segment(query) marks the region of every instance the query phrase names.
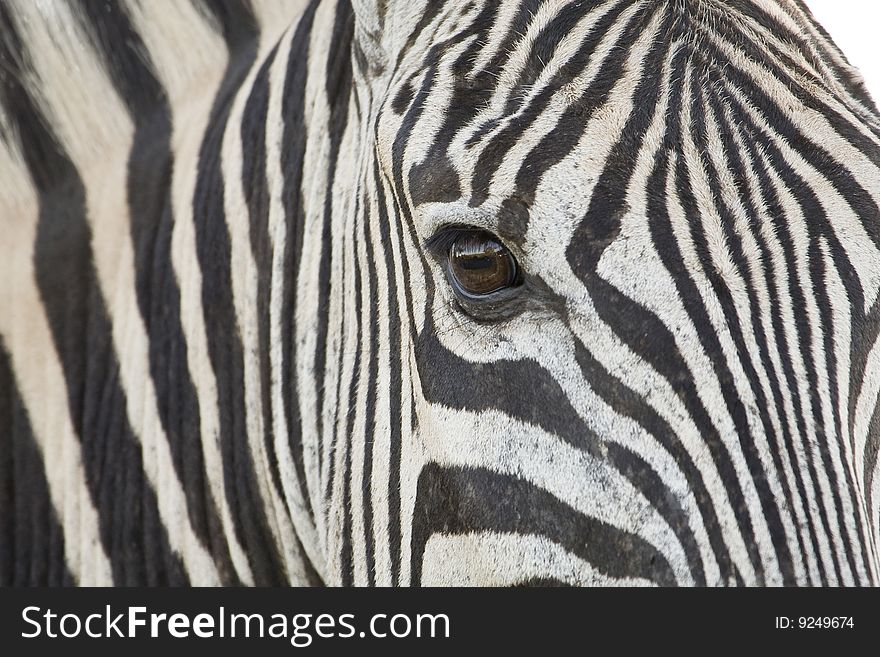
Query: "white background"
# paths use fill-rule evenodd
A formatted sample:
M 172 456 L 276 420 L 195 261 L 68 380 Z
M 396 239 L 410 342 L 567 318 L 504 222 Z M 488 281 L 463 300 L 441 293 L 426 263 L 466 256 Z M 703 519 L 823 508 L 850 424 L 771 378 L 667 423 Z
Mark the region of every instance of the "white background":
M 816 19 L 822 24 L 851 63 L 861 71 L 875 102 L 880 102 L 880 0 L 804 0 Z

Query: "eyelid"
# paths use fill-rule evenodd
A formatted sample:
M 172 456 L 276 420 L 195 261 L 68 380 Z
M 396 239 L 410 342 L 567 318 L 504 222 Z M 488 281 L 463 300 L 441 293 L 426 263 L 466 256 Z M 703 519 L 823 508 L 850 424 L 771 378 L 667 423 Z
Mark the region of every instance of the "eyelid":
M 497 235 L 499 209 L 498 204 L 489 201 L 478 207 L 473 207 L 465 200 L 459 200 L 451 202 L 443 202 L 427 203 L 417 206 L 415 213 L 418 226 L 422 229 L 420 243 L 428 243 L 445 230 L 458 229 L 483 230 Z
M 461 225 L 450 225 L 442 227 L 432 236 L 424 242 L 424 248 L 436 256 L 446 256 L 449 250 L 457 239 L 463 234 L 469 232 L 486 232 L 483 228 Z

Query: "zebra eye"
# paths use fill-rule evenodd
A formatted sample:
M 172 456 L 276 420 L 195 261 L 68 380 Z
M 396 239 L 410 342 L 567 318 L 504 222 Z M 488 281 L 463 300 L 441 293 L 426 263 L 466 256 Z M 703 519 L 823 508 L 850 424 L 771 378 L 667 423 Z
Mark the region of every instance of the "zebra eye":
M 450 246 L 448 254 L 448 265 L 451 279 L 460 293 L 467 297 L 478 298 L 487 296 L 514 285 L 517 279 L 517 264 L 510 251 L 489 232 L 473 230 L 460 232 Z

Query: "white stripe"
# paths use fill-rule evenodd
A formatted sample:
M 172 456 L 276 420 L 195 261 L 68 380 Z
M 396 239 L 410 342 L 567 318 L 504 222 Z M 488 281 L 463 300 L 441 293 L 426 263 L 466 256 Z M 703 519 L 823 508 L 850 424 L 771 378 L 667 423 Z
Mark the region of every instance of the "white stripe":
M 330 296 L 329 318 L 326 345 L 317 345 L 318 319 L 315 309 L 322 306 L 318 297 L 320 261 L 325 249 L 333 249 L 332 261 L 338 264 L 338 239 L 331 240 L 332 244 L 325 244 L 323 237 L 324 207 L 328 173 L 326 165 L 312 166 L 308 163 L 325 163 L 329 146 L 329 129 L 327 123 L 330 112 L 327 102 L 325 84 L 326 48 L 328 44 L 324 36 L 333 24 L 332 3 L 323 3 L 315 12 L 313 28 L 310 35 L 307 78 L 303 104 L 305 109 L 303 130 L 307 133 L 301 188 L 304 216 L 301 257 L 298 267 L 295 316 L 295 333 L 297 360 L 294 367 L 303 441 L 303 463 L 310 503 L 315 515 L 316 532 L 324 558 L 329 559 L 327 522 L 323 492 L 324 472 L 331 457 L 328 451 L 333 442 L 327 438 L 332 435 L 333 425 L 328 420 L 335 406 L 335 389 L 333 372 L 325 369 L 324 408 L 319 408 L 317 402 L 315 359 L 319 349 L 326 352 L 326 367 L 336 364 L 339 336 L 335 293 Z M 332 577 L 332 566 L 325 562 L 325 577 Z M 334 236 L 341 235 L 340 227 L 334 223 L 331 230 Z M 324 435 L 318 435 L 319 414 L 323 422 Z M 335 267 L 331 274 L 335 282 L 342 279 Z M 334 221 L 339 222 L 339 215 L 334 215 Z
M 69 403 L 64 376 L 36 282 L 33 258 L 33 250 L 39 218 L 38 199 L 21 158 L 9 143 L 0 146 L 0 179 L 17 192 L 14 198 L 0 195 L 0 250 L 4 255 L 0 262 L 0 276 L 4 282 L 0 289 L 0 307 L 8 310 L 0 313 L 0 335 L 9 354 L 16 385 L 28 414 L 32 432 L 42 459 L 51 502 L 64 536 L 65 562 L 75 582 L 88 586 L 104 586 L 113 584 L 111 566 L 100 537 L 100 522 L 87 483 L 82 461 L 81 447 L 69 414 Z
M 287 216 L 283 202 L 285 175 L 281 165 L 284 133 L 283 105 L 285 80 L 288 73 L 289 53 L 296 29 L 292 27 L 280 45 L 278 54 L 270 70 L 266 136 L 267 193 L 269 200 L 268 228 L 272 245 L 272 271 L 270 297 L 270 351 L 274 448 L 286 502 L 298 537 L 309 560 L 319 575 L 324 578 L 326 571 L 321 544 L 301 493 L 301 485 L 287 439 L 290 431 L 301 431 L 303 427 L 288 427 L 284 411 L 285 402 L 300 403 L 284 399 L 283 380 L 286 366 L 294 366 L 283 362 L 283 325 L 293 319 L 282 316 L 284 292 L 291 281 L 286 279 L 285 264 L 285 250 L 289 237 L 287 231 Z M 300 438 L 303 442 L 316 438 L 303 432 Z
M 786 421 L 784 426 L 775 403 L 769 404 L 768 409 L 777 439 L 777 452 L 788 487 L 796 523 L 793 533 L 787 526 L 791 521 L 791 514 L 780 508 L 780 517 L 785 524 L 791 554 L 796 555 L 801 551 L 795 542 L 799 533 L 804 550 L 803 555 L 808 571 L 804 571 L 804 563 L 798 558 L 793 559 L 792 563 L 798 583 L 819 582 L 818 564 L 807 529 L 807 522 L 803 499 L 796 488 L 795 471 L 798 466 L 792 462 L 788 450 L 784 448 L 784 429 L 792 436 L 798 436 L 794 403 L 782 362 L 788 358 L 782 353 L 773 324 L 773 313 L 778 315 L 786 341 L 796 340 L 796 333 L 791 295 L 789 291 L 789 273 L 781 243 L 768 212 L 769 199 L 764 197 L 756 171 L 757 162 L 753 162 L 746 151 L 744 135 L 727 108 L 725 115 L 735 143 L 739 150 L 745 169 L 745 186 L 758 213 L 756 222 L 769 256 L 769 262 L 762 262 L 761 267 L 767 268 L 772 264 L 773 277 L 772 282 L 778 306 L 775 310 L 767 299 L 761 305 L 761 322 L 764 327 L 770 364 L 764 363 L 764 369 L 772 366 Z M 763 276 L 756 276 L 755 280 L 761 287 L 762 298 L 769 297 L 769 290 Z
M 616 578 L 600 573 L 587 561 L 570 553 L 544 536 L 488 533 L 457 535 L 432 535 L 425 547 L 422 575 L 422 586 L 510 586 L 526 582 L 531 579 L 553 579 L 575 586 L 652 586 L 652 581 L 636 578 Z
M 880 170 L 867 156 L 855 147 L 820 113 L 803 105 L 786 86 L 765 69 L 723 40 L 713 35 L 712 39 L 730 59 L 730 63 L 750 75 L 758 86 L 781 108 L 786 108 L 785 117 L 805 140 L 800 149 L 820 148 L 834 162 L 826 161 L 823 165 L 829 172 L 836 165 L 847 172 L 852 178 L 873 200 L 876 205 L 880 205 L 880 187 L 877 183 Z M 837 191 L 823 172 L 817 171 L 790 145 L 788 140 L 774 133 L 767 118 L 762 115 L 742 92 L 728 83 L 724 87 L 739 100 L 756 122 L 781 150 L 786 160 L 813 189 L 829 219 L 829 223 L 848 255 L 864 290 L 864 311 L 868 312 L 880 293 L 880 252 L 869 236 L 864 223 L 848 200 Z
M 256 19 L 260 36 L 260 48 L 265 52 L 282 38 L 282 34 L 287 34 L 294 29 L 297 21 L 309 4 L 309 0 L 250 0 L 249 4 Z
M 274 42 L 261 42 L 260 52 L 234 100 L 223 137 L 221 160 L 224 182 L 224 211 L 230 242 L 230 273 L 238 333 L 242 346 L 245 421 L 248 445 L 259 496 L 258 507 L 265 510 L 265 517 L 275 545 L 283 558 L 288 581 L 301 584 L 307 581 L 302 556 L 299 552 L 295 533 L 282 499 L 271 480 L 271 468 L 265 442 L 261 353 L 259 334 L 258 271 L 251 246 L 249 212 L 245 199 L 246 189 L 242 170 L 244 160 L 242 126 L 244 110 L 263 61 Z
M 601 38 L 593 51 L 583 72 L 556 92 L 541 113 L 541 117 L 523 130 L 492 178 L 490 196 L 494 198 L 505 198 L 513 192 L 513 185 L 526 157 L 556 126 L 565 109 L 581 96 L 597 76 L 606 60 L 618 49 L 623 47 L 620 42 L 623 33 L 634 17 L 644 6 L 644 2 L 634 2 L 622 12 Z M 464 194 L 469 195 L 469 187 L 481 149 L 466 149 L 464 133 L 454 141 L 450 150 L 454 159 L 463 169 Z M 581 37 L 619 2 L 600 5 L 583 16 L 571 34 Z M 581 49 L 582 38 L 571 37 L 562 40 L 554 53 L 553 64 L 560 67 Z M 519 115 L 504 118 L 494 129 L 481 140 L 483 145 L 490 143 L 492 135 L 509 126 Z M 655 29 L 660 12 L 656 12 L 653 27 L 646 27 L 645 33 Z M 540 85 L 536 83 L 533 93 L 540 92 Z M 490 114 L 487 118 L 495 118 Z
M 837 584 L 831 553 L 829 538 L 820 521 L 817 494 L 824 495 L 823 490 L 816 491 L 809 471 L 808 458 L 816 460 L 817 454 L 808 457 L 808 449 L 815 453 L 815 447 L 807 437 L 816 435 L 815 421 L 810 403 L 812 383 L 807 376 L 805 363 L 801 353 L 800 334 L 797 330 L 797 321 L 792 317 L 786 320 L 786 336 L 789 352 L 787 356 L 795 375 L 800 404 L 799 410 L 804 423 L 803 432 L 793 425 L 791 434 L 798 463 L 798 474 L 806 491 L 808 514 L 813 520 L 812 537 L 807 530 L 805 540 L 815 539 L 818 543 L 819 555 L 831 585 Z M 819 315 L 808 262 L 809 238 L 807 234 L 806 219 L 797 200 L 773 167 L 767 156 L 762 153 L 763 163 L 783 211 L 785 223 L 791 236 L 791 245 L 796 261 L 794 273 L 806 303 L 807 318 L 811 326 L 819 326 Z M 817 338 L 814 330 L 811 348 L 814 361 L 820 364 L 815 352 Z M 821 490 L 823 485 L 824 474 L 821 468 L 817 468 Z M 793 327 L 795 333 L 789 334 L 789 326 Z M 823 498 L 823 502 L 827 505 L 827 498 Z
M 211 367 L 201 302 L 202 280 L 196 248 L 191 195 L 196 187 L 198 155 L 213 101 L 227 63 L 227 52 L 222 39 L 189 3 L 172 3 L 159 9 L 158 3 L 137 3 L 131 7 L 133 20 L 150 53 L 157 74 L 173 104 L 173 130 L 171 138 L 173 165 L 171 203 L 174 220 L 171 241 L 171 258 L 180 290 L 181 325 L 187 348 L 187 365 L 198 400 L 201 443 L 209 492 L 218 509 L 223 534 L 237 578 L 247 586 L 254 583 L 247 555 L 237 537 L 226 488 L 220 442 L 217 384 Z M 168 44 L 187 43 L 188 50 L 185 58 Z
M 820 246 L 826 271 L 825 282 L 832 314 L 829 320 L 833 334 L 833 353 L 836 363 L 838 406 L 836 410 L 839 415 L 841 432 L 838 436 L 826 432 L 829 453 L 832 457 L 839 484 L 838 489 L 843 505 L 843 520 L 846 527 L 850 545 L 853 546 L 854 558 L 860 585 L 866 585 L 878 579 L 876 545 L 871 531 L 865 486 L 865 469 L 859 466 L 865 459 L 857 460 L 854 451 L 854 442 L 850 434 L 849 413 L 852 342 L 852 313 L 846 290 L 833 260 L 826 237 L 820 237 Z M 853 502 L 859 507 L 863 521 L 857 529 L 855 525 L 856 513 Z M 866 565 L 859 555 L 861 545 L 869 556 L 867 566 L 870 573 L 865 570 Z M 843 474 L 844 466 L 853 486 L 847 486 Z
M 196 535 L 188 517 L 186 498 L 174 467 L 168 441 L 161 424 L 149 364 L 149 343 L 136 300 L 134 255 L 129 232 L 126 163 L 134 130 L 127 113 L 110 81 L 102 73 L 102 65 L 87 47 L 88 39 L 75 28 L 76 22 L 65 6 L 57 6 L 52 20 L 46 21 L 28 2 L 19 15 L 24 41 L 30 45 L 34 71 L 43 84 L 40 88 L 46 102 L 46 110 L 63 146 L 82 176 L 86 195 L 86 212 L 92 233 L 92 252 L 97 275 L 109 317 L 122 386 L 125 395 L 127 416 L 134 438 L 140 442 L 144 472 L 156 494 L 159 512 L 172 549 L 181 555 L 191 582 L 216 585 L 219 577 L 211 557 Z M 77 94 L 102 98 L 102 110 L 98 117 L 89 101 Z
M 354 354 L 362 351 L 358 333 L 354 283 L 357 264 L 355 257 L 356 241 L 352 232 L 356 224 L 350 220 L 351 214 L 349 187 L 355 174 L 349 167 L 352 163 L 340 144 L 340 156 L 337 161 L 331 190 L 333 249 L 331 264 L 331 287 L 337 290 L 331 294 L 328 328 L 328 343 L 324 371 L 323 438 L 325 459 L 322 463 L 322 484 L 330 477 L 329 464 L 333 458 L 333 476 L 330 481 L 328 555 L 331 574 L 341 568 L 342 540 L 351 540 L 353 574 L 356 583 L 365 581 L 366 573 L 359 561 L 365 559 L 363 540 L 358 539 L 357 532 L 363 537 L 363 512 L 361 490 L 353 490 L 359 478 L 363 455 L 358 432 L 349 432 L 349 419 L 352 414 L 357 420 L 358 410 L 350 394 L 354 381 Z M 344 531 L 345 516 L 351 516 L 352 524 Z M 344 136 L 349 147 L 352 132 L 349 128 Z M 349 500 L 344 499 L 347 486 Z M 349 105 L 349 119 L 353 108 Z
M 478 412 L 460 411 L 431 404 L 420 416 L 420 425 L 428 459 L 446 467 L 484 468 L 493 472 L 522 479 L 547 492 L 579 513 L 641 538 L 660 552 L 668 563 L 678 583 L 685 585 L 693 583 L 687 558 L 677 537 L 663 518 L 638 489 L 603 458 L 595 456 L 533 425 L 515 420 L 503 413 L 492 410 Z
M 388 499 L 391 447 L 391 413 L 390 404 L 391 352 L 401 347 L 390 342 L 390 320 L 392 309 L 389 305 L 389 283 L 386 270 L 386 262 L 390 255 L 387 250 L 389 245 L 383 242 L 377 221 L 371 225 L 371 251 L 374 255 L 377 283 L 377 300 L 373 310 L 377 318 L 377 334 L 372 348 L 377 350 L 377 361 L 378 367 L 376 384 L 370 493 L 373 517 L 374 552 L 376 584 L 380 586 L 389 586 L 393 585 L 391 569 L 390 533 L 398 528 L 391 528 Z M 370 203 L 370 217 L 378 217 L 380 211 L 371 180 L 367 188 L 371 191 L 366 200 Z

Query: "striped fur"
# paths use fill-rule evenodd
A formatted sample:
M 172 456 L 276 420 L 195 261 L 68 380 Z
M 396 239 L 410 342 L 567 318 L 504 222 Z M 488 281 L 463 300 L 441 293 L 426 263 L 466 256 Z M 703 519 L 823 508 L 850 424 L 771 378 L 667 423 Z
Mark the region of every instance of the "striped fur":
M 0 5 L 0 578 L 3 584 L 455 584 L 866 585 L 880 582 L 880 117 L 859 76 L 796 0 L 449 0 L 258 0 L 72 3 L 11 0 Z M 458 298 L 447 278 L 441 235 L 456 225 L 482 228 L 502 239 L 525 272 L 522 287 L 484 304 Z

